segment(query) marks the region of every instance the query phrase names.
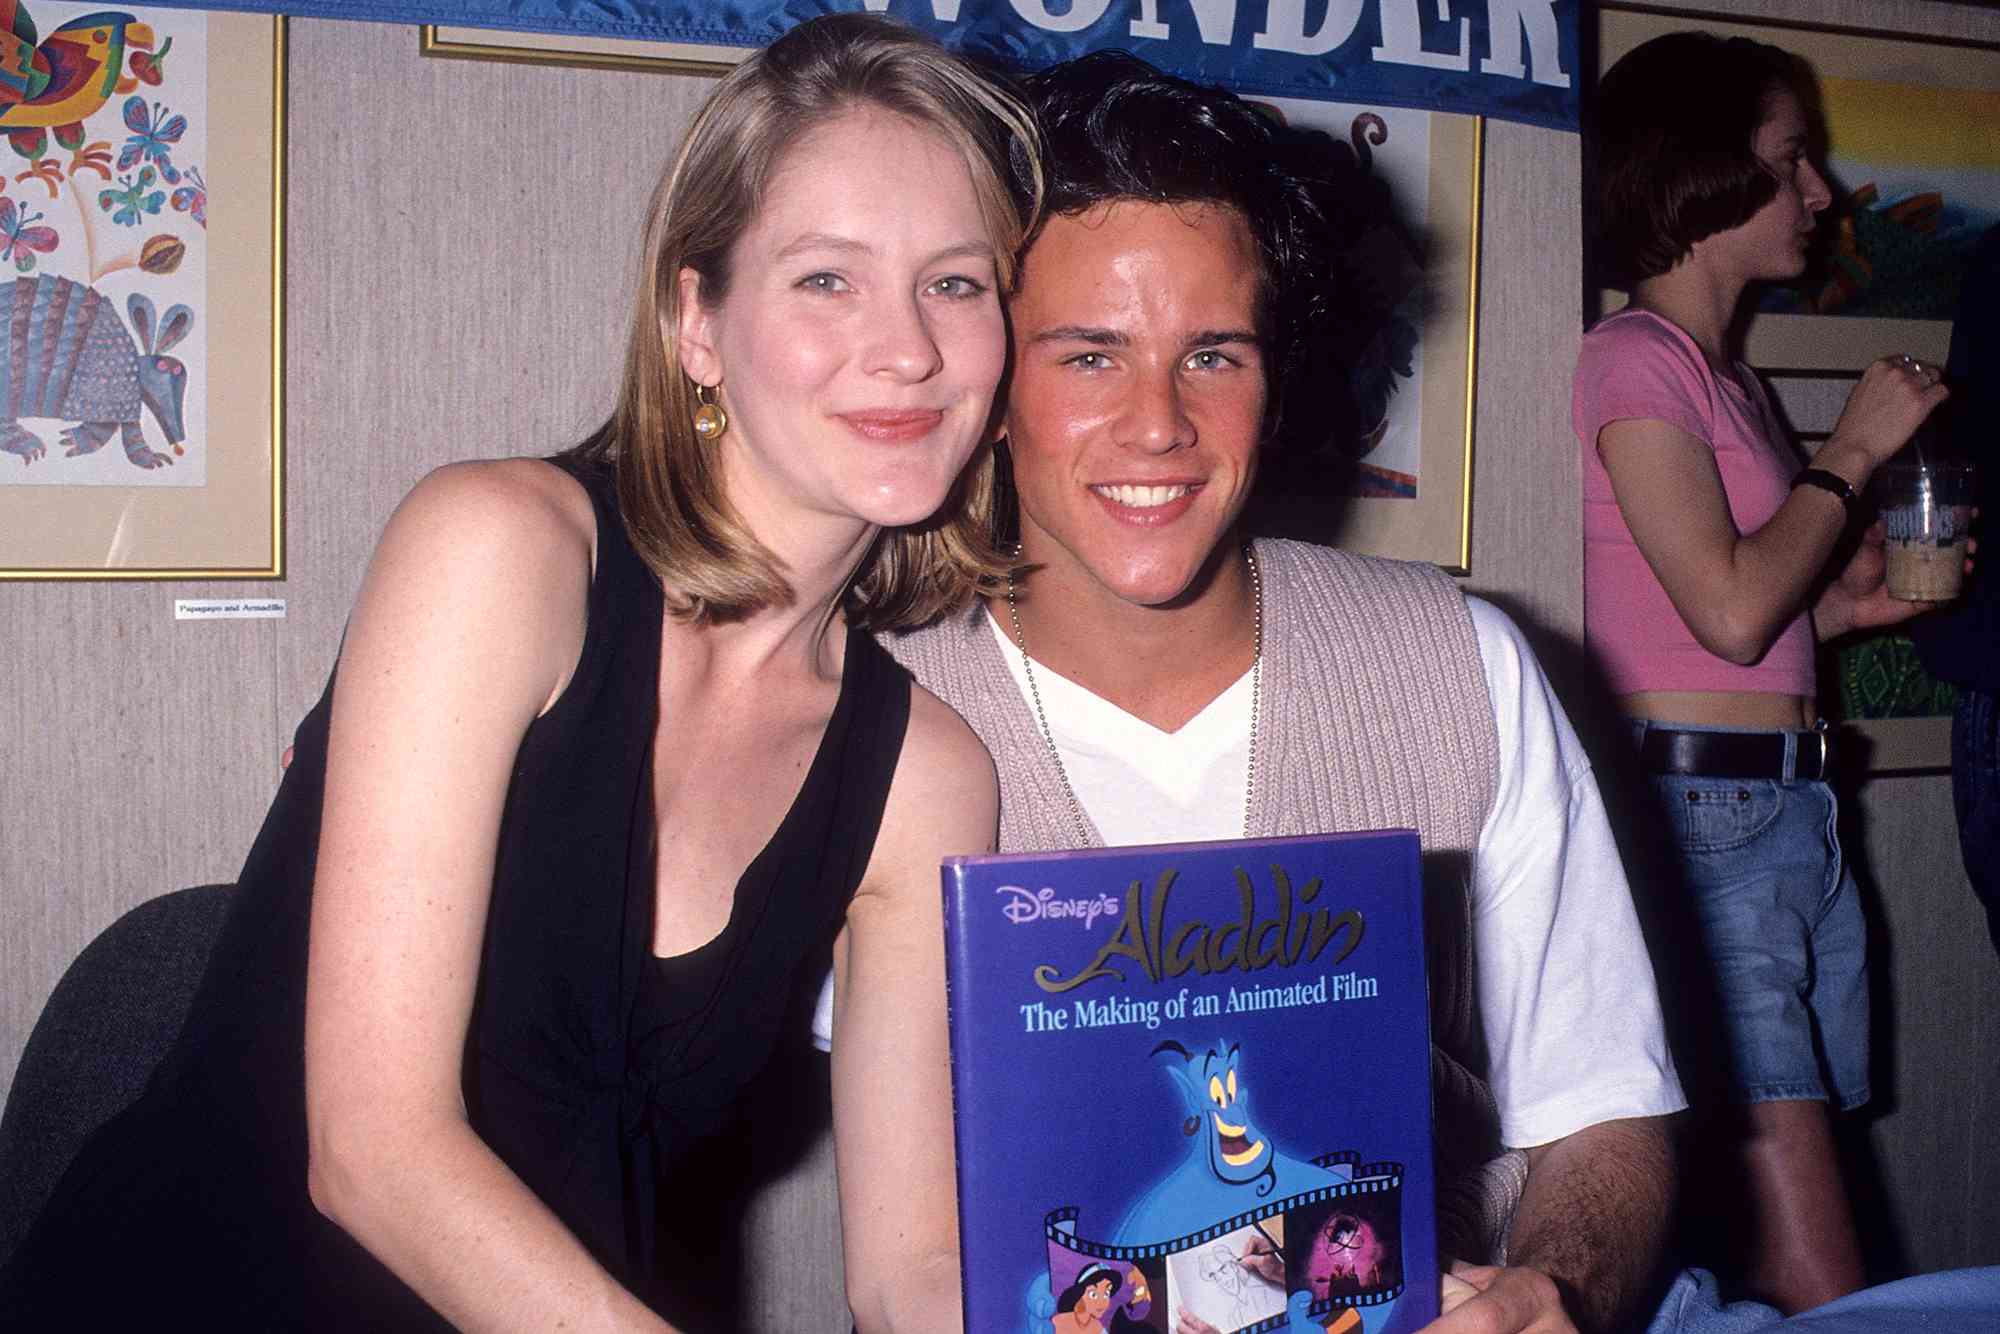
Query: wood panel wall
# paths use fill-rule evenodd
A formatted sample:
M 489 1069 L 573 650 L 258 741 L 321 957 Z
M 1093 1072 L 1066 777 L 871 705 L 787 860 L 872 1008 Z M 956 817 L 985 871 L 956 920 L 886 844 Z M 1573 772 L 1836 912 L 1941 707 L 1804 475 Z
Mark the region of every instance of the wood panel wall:
M 422 59 L 410 27 L 302 21 L 292 23 L 287 440 L 288 579 L 273 584 L 0 584 L 0 1091 L 61 968 L 118 913 L 168 888 L 234 877 L 274 786 L 287 735 L 322 687 L 370 546 L 396 500 L 431 466 L 468 457 L 545 452 L 575 439 L 607 410 L 641 210 L 652 180 L 710 82 L 697 78 Z M 1886 1217 L 1915 1269 L 2000 1261 L 2000 1165 L 1982 1150 L 2000 1113 L 2000 1059 L 1991 1040 L 2000 979 L 1957 860 L 1947 780 L 1936 776 L 1870 782 L 1859 796 L 1859 824 L 1881 949 L 1883 1074 L 1870 1134 L 1888 1184 Z M 1581 620 L 1579 500 L 1566 394 L 1582 299 L 1576 138 L 1496 123 L 1488 134 L 1476 441 L 1473 588 L 1498 599 L 1531 627 L 1558 680 L 1587 695 L 1591 676 L 1576 647 Z M 825 1162 L 760 1199 L 752 1220 L 754 1326 L 770 1330 L 843 1329 Z M 2000 41 L 2000 12 L 1925 0 L 1721 0 L 1687 8 Z M 173 598 L 230 593 L 286 598 L 285 620 L 175 623 Z

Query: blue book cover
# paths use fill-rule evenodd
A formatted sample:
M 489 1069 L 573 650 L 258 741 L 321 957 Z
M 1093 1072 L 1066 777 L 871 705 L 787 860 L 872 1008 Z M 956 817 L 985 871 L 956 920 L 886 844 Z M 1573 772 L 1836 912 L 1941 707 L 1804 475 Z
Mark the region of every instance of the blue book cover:
M 954 858 L 943 865 L 961 1248 L 966 1334 L 1174 1330 L 1184 1314 L 1223 1334 L 1393 1334 L 1434 1320 L 1438 1307 L 1428 1012 L 1417 834 L 1399 831 Z

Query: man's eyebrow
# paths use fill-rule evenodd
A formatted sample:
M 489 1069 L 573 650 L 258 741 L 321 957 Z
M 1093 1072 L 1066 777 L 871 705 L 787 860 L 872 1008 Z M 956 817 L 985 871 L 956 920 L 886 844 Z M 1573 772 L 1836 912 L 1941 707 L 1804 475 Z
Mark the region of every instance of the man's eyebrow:
M 1186 340 L 1185 346 L 1192 348 L 1222 345 L 1238 344 L 1261 345 L 1262 340 L 1255 331 L 1245 330 L 1210 330 L 1196 332 Z
M 1114 329 L 1098 326 L 1065 325 L 1052 327 L 1036 331 L 1027 340 L 1029 344 L 1064 342 L 1079 342 L 1094 346 L 1113 347 L 1126 347 L 1130 341 L 1126 334 Z
M 1090 346 L 1125 347 L 1130 345 L 1130 337 L 1122 331 L 1098 326 L 1063 325 L 1037 331 L 1027 338 L 1027 344 L 1080 342 Z M 1261 346 L 1262 341 L 1256 332 L 1248 330 L 1203 330 L 1192 333 L 1182 341 L 1186 349 L 1233 345 Z

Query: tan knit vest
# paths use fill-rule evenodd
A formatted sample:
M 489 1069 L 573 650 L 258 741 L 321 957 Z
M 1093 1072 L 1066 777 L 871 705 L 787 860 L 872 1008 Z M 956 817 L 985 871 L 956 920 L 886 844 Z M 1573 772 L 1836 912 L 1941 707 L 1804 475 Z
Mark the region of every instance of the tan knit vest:
M 1262 836 L 1404 827 L 1418 830 L 1424 859 L 1433 1031 L 1441 1181 L 1473 1169 L 1499 1151 L 1496 1116 L 1485 1084 L 1471 1072 L 1485 1069 L 1471 980 L 1470 915 L 1464 886 L 1497 783 L 1498 742 L 1481 656 L 1464 598 L 1450 580 L 1432 566 L 1371 558 L 1291 541 L 1259 540 L 1255 546 L 1265 598 L 1265 639 L 1252 834 Z M 1076 837 L 1061 774 L 978 606 L 919 631 L 882 637 L 890 652 L 973 727 L 994 757 L 1001 788 L 1001 851 L 1046 851 L 1075 846 Z
M 1265 596 L 1265 645 L 1258 739 L 1258 784 L 1251 833 L 1262 836 L 1392 827 L 1417 828 L 1427 860 L 1469 860 L 1494 797 L 1498 745 L 1476 637 L 1462 595 L 1435 567 L 1360 556 L 1290 541 L 1256 543 Z M 1003 851 L 1055 850 L 1076 843 L 1062 780 L 1027 702 L 1014 684 L 980 606 L 914 633 L 884 636 L 884 644 L 924 685 L 963 715 L 986 743 L 1000 771 Z

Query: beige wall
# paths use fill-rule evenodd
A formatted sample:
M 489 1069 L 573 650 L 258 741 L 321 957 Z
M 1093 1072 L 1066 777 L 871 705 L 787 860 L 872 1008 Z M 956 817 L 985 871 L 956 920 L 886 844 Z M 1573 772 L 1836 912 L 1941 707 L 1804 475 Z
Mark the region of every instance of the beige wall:
M 303 21 L 292 24 L 288 460 L 289 578 L 273 585 L 0 585 L 0 1073 L 11 1072 L 34 1018 L 65 963 L 118 912 L 173 886 L 233 878 L 276 781 L 278 752 L 323 683 L 370 545 L 390 507 L 425 469 L 452 458 L 545 451 L 572 440 L 606 408 L 637 220 L 650 181 L 708 82 L 697 79 L 420 59 L 411 28 Z M 1886 947 L 1892 1080 L 1872 1132 L 1891 1182 L 1893 1217 L 1920 1268 L 2000 1260 L 2000 1167 L 1974 1159 L 2000 1112 L 2000 1067 L 1990 1038 L 2000 1009 L 2000 967 L 1986 948 L 1956 856 L 1947 781 L 1931 777 L 1873 782 L 1860 801 Z M 1577 140 L 1571 135 L 1496 123 L 1488 134 L 1472 587 L 1495 595 L 1536 627 L 1561 673 L 1580 622 L 1578 499 L 1566 390 L 1580 303 Z M 1702 9 L 1867 25 L 2000 41 L 2000 12 L 1917 0 L 1714 0 Z M 176 624 L 172 599 L 229 592 L 285 597 L 287 620 Z M 824 1305 L 769 1312 L 771 1329 L 817 1328 Z M 778 1224 L 795 1236 L 815 1228 L 777 1203 Z

